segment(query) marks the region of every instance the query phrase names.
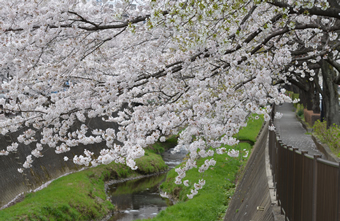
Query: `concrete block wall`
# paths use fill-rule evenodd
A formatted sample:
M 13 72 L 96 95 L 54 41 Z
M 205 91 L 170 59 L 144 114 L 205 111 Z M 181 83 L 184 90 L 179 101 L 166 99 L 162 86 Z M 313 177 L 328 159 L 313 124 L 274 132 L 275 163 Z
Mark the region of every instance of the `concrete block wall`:
M 35 158 L 31 168 L 25 170 L 22 174 L 17 171 L 22 165 L 26 159 L 26 156 L 30 154 L 33 149 L 35 149 L 35 142 L 29 145 L 19 144 L 18 151 L 7 156 L 0 156 L 0 208 L 7 204 L 18 195 L 23 192 L 27 192 L 36 188 L 48 181 L 56 178 L 66 173 L 79 170 L 81 168 L 79 165 L 75 165 L 72 160 L 74 155 L 78 155 L 83 154 L 83 150 L 88 149 L 98 155 L 100 150 L 106 147 L 105 142 L 89 145 L 80 145 L 76 147 L 72 147 L 70 152 L 62 154 L 56 154 L 54 148 L 44 147 L 42 154 L 45 156 L 41 158 Z M 117 124 L 104 122 L 99 118 L 95 118 L 87 121 L 86 123 L 89 128 L 97 128 L 104 129 L 111 127 L 117 131 L 118 127 Z M 0 134 L 0 150 L 5 149 L 11 142 L 16 140 L 16 138 L 20 132 L 17 132 L 5 137 Z M 69 159 L 66 163 L 63 159 L 66 155 Z M 73 129 L 78 127 L 82 124 L 78 122 Z

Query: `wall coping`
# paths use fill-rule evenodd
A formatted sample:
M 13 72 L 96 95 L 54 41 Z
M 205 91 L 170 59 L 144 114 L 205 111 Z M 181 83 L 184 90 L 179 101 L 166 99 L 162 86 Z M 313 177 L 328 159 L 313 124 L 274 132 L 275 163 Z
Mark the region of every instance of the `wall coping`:
M 310 128 L 309 125 L 308 126 L 306 122 L 305 122 L 300 118 L 296 115 L 296 117 L 300 123 L 301 123 L 303 127 L 307 132 L 312 133 L 313 132 L 313 128 Z
M 340 162 L 340 159 L 334 154 L 333 153 L 330 149 L 328 145 L 321 142 L 316 136 L 312 135 L 312 138 L 318 150 L 323 153 L 326 159 L 333 162 Z
M 325 158 L 326 159 L 333 162 L 340 162 L 340 160 L 337 156 L 333 154 L 328 145 L 321 142 L 317 137 L 312 134 L 311 136 L 313 141 L 315 144 L 318 150 L 324 154 Z M 313 131 L 313 128 L 309 128 L 309 126 L 302 120 L 297 116 L 296 117 L 302 125 L 305 130 L 310 133 L 314 132 Z
M 273 181 L 272 171 L 270 162 L 269 151 L 269 136 L 268 134 L 265 150 L 265 161 L 266 173 L 268 182 L 268 186 L 269 190 L 270 198 L 272 206 L 272 212 L 274 219 L 274 221 L 285 221 L 285 216 L 281 214 L 281 209 L 279 205 L 278 206 L 278 201 L 276 198 L 276 190 L 275 185 Z

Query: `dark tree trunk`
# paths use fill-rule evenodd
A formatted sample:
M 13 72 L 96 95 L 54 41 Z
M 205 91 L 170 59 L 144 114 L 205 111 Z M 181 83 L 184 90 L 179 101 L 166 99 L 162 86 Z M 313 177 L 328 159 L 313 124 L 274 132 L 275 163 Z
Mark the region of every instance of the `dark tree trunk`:
M 320 111 L 320 98 L 319 93 L 316 89 L 314 92 L 313 99 L 313 105 L 312 107 L 313 113 L 320 113 L 321 109 Z
M 299 92 L 300 101 L 303 105 L 305 109 L 310 110 L 314 109 L 313 108 L 313 102 L 312 104 L 314 92 L 314 87 L 311 87 L 311 82 L 306 83 L 309 84 L 308 90 L 300 89 Z
M 299 89 L 299 94 L 300 102 L 303 106 L 305 109 L 307 106 L 306 91 L 302 89 Z
M 309 90 L 305 92 L 306 94 L 305 93 L 306 99 L 306 104 L 305 108 L 308 110 L 313 110 L 313 104 L 314 88 L 314 83 L 309 81 L 308 82 L 309 86 Z
M 315 74 L 316 74 L 314 78 L 313 85 L 314 94 L 313 95 L 313 105 L 312 110 L 313 108 L 313 113 L 321 113 L 320 104 L 320 94 L 319 92 L 320 88 L 318 84 L 318 79 L 319 69 L 317 69 L 316 71 L 315 69 Z
M 293 85 L 290 85 L 286 84 L 282 86 L 288 91 L 293 91 Z
M 293 85 L 293 91 L 294 93 L 298 93 L 299 92 L 299 88 L 295 85 Z
M 327 61 L 323 60 L 321 60 L 320 65 L 321 63 L 321 68 L 323 79 L 323 91 L 322 95 L 324 103 L 324 118 L 326 122 L 327 120 L 327 124 L 328 128 L 331 125 L 335 124 L 340 125 L 339 103 L 338 93 L 337 89 L 338 85 L 333 82 L 335 82 L 336 74 L 333 68 Z

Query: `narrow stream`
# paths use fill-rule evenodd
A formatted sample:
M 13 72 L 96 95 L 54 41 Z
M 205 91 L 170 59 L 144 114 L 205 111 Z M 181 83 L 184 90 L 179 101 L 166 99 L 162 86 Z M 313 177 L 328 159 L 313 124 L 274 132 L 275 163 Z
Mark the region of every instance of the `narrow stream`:
M 150 218 L 156 215 L 167 207 L 167 203 L 159 194 L 158 190 L 158 186 L 164 181 L 166 177 L 166 173 L 162 174 L 129 181 L 122 183 L 114 184 L 110 186 L 107 192 L 111 199 L 112 203 L 116 205 L 116 207 L 119 212 L 116 212 L 113 217 L 111 217 L 110 221 L 128 221 L 137 219 L 141 219 Z
M 139 219 L 144 219 L 151 218 L 155 216 L 161 211 L 165 209 L 171 203 L 166 199 L 160 197 L 159 192 L 159 185 L 164 181 L 166 177 L 166 173 L 157 175 L 146 177 L 138 179 L 126 181 L 127 182 L 113 184 L 108 187 L 107 192 L 108 196 L 111 197 L 112 204 L 115 204 L 117 211 L 115 211 L 114 215 L 107 220 L 111 221 L 129 221 Z M 186 150 L 175 154 L 171 154 L 171 149 L 166 152 L 162 154 L 163 159 L 170 169 L 181 163 L 186 154 Z

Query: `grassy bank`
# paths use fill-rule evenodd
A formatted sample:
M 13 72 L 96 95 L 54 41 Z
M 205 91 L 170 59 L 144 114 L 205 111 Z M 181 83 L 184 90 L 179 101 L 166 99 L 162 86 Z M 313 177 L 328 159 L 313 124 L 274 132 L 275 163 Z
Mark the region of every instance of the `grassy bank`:
M 115 208 L 107 198 L 104 187 L 105 181 L 138 176 L 151 173 L 156 173 L 168 169 L 160 155 L 154 153 L 155 149 L 146 150 L 145 156 L 137 160 L 138 170 L 134 172 L 126 166 L 121 164 L 112 163 L 108 165 L 101 165 L 97 167 L 74 173 L 58 179 L 54 181 L 45 189 L 32 193 L 28 193 L 23 201 L 16 204 L 10 207 L 0 211 L 0 220 L 89 220 L 98 219 L 106 215 L 110 211 Z
M 258 119 L 257 119 L 256 115 L 252 114 L 254 115 L 250 116 L 247 122 L 247 126 L 240 129 L 239 133 L 236 135 L 234 136 L 241 141 L 250 141 L 250 143 L 255 143 L 256 139 L 257 136 L 261 128 L 264 121 L 263 117 L 257 116 L 260 118 Z
M 339 158 L 340 156 L 340 126 L 334 124 L 328 128 L 327 127 L 327 123 L 326 121 L 320 122 L 320 120 L 316 121 L 313 127 L 314 134 L 323 144 L 327 144 L 332 153 Z
M 178 185 L 174 183 L 177 174 L 174 169 L 169 172 L 166 180 L 161 186 L 162 191 L 166 192 L 175 197 L 178 203 L 161 212 L 152 220 L 157 221 L 166 221 L 170 220 L 187 221 L 204 221 L 219 220 L 223 219 L 225 213 L 229 202 L 235 190 L 235 184 L 237 177 L 247 160 L 246 158 L 238 157 L 236 158 L 230 157 L 226 154 L 221 155 L 215 155 L 214 158 L 217 161 L 216 165 L 208 170 L 202 175 L 195 169 L 187 172 L 187 176 L 182 180 L 189 180 L 190 186 Z M 256 137 L 260 130 L 263 123 L 263 118 L 261 117 L 256 121 L 253 116 L 249 118 L 247 127 L 241 130 L 238 136 L 238 138 L 248 142 L 241 143 L 235 147 L 226 146 L 227 149 L 234 149 L 251 151 L 252 146 L 249 144 L 256 141 Z M 193 184 L 198 182 L 198 179 L 202 179 L 206 179 L 206 184 L 193 199 L 188 200 L 187 196 L 193 188 Z M 203 164 L 205 159 L 200 159 L 197 163 L 198 167 Z

